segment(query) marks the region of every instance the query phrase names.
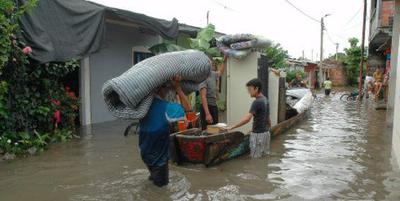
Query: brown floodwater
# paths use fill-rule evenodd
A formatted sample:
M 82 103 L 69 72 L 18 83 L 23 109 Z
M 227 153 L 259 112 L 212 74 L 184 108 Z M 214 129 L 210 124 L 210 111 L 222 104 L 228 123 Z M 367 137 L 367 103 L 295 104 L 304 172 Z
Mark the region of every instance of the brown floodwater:
M 82 134 L 82 139 L 52 146 L 49 150 L 39 155 L 0 163 L 0 201 L 7 201 L 91 201 L 170 200 L 193 201 L 208 200 L 342 200 L 400 200 L 400 172 L 393 162 L 390 133 L 386 131 L 385 111 L 374 111 L 372 102 L 359 103 L 339 101 L 339 93 L 331 97 L 319 96 L 306 120 L 282 135 L 273 139 L 271 145 L 271 155 L 260 159 L 251 159 L 246 156 L 226 162 L 214 167 L 208 168 L 199 165 L 181 167 L 170 165 L 170 184 L 164 188 L 156 188 L 147 179 L 148 173 L 138 154 L 138 135 L 123 136 L 122 134 L 127 122 L 112 122 L 95 125 Z

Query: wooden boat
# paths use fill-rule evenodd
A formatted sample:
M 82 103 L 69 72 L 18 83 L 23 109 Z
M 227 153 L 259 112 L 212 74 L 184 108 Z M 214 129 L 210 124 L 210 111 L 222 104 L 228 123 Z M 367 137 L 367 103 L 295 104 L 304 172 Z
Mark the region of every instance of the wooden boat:
M 238 131 L 228 132 L 223 132 L 216 134 L 209 134 L 197 128 L 193 128 L 182 132 L 178 132 L 171 135 L 171 141 L 170 152 L 172 161 L 179 165 L 188 163 L 197 164 L 203 164 L 207 166 L 215 165 L 227 160 L 240 156 L 249 152 L 249 135 Z M 314 98 L 310 99 L 311 91 L 302 89 L 303 91 L 299 93 L 291 93 L 288 89 L 287 98 L 292 100 L 293 105 L 287 104 L 286 120 L 279 123 L 271 128 L 272 136 L 280 135 L 292 127 L 306 117 L 309 109 Z M 305 100 L 304 98 L 307 98 L 311 100 Z M 300 113 L 296 111 L 301 111 Z

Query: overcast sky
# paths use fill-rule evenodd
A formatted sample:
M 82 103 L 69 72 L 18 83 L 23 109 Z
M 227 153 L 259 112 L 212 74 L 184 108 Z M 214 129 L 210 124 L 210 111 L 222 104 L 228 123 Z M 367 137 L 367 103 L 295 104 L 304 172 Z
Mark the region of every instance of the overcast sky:
M 249 33 L 262 35 L 280 44 L 287 50 L 292 57 L 301 57 L 304 49 L 305 57 L 311 59 L 311 53 L 314 52 L 314 61 L 319 52 L 320 40 L 320 24 L 314 20 L 304 15 L 294 8 L 285 0 L 139 0 L 91 0 L 107 6 L 119 8 L 141 13 L 154 17 L 170 20 L 174 17 L 181 23 L 202 27 L 206 26 L 206 13 L 210 10 L 210 22 L 216 26 L 217 31 L 229 34 L 240 33 Z M 324 57 L 335 53 L 335 47 L 334 43 L 339 43 L 339 51 L 343 51 L 343 48 L 348 47 L 348 38 L 355 37 L 361 39 L 362 19 L 362 10 L 363 0 L 288 0 L 293 4 L 303 11 L 312 18 L 319 20 L 326 14 L 332 14 L 325 21 L 328 34 L 330 38 L 325 33 L 324 48 Z M 366 42 L 368 41 L 368 29 L 367 27 Z

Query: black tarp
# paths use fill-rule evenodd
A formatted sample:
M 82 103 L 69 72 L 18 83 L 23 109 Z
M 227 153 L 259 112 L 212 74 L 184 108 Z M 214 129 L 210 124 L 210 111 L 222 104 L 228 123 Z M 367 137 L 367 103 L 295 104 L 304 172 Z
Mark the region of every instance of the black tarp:
M 27 44 L 32 47 L 33 51 L 31 57 L 41 63 L 53 61 L 66 61 L 72 59 L 78 59 L 91 54 L 97 51 L 101 48 L 105 38 L 106 22 L 105 20 L 106 16 L 113 16 L 123 20 L 141 25 L 159 34 L 165 38 L 174 38 L 178 37 L 179 27 L 178 21 L 174 18 L 171 22 L 128 11 L 109 7 L 82 0 L 39 0 L 38 4 L 30 14 L 26 14 L 21 18 L 20 23 L 22 30 L 22 35 Z M 19 0 L 19 4 L 23 4 L 26 0 Z

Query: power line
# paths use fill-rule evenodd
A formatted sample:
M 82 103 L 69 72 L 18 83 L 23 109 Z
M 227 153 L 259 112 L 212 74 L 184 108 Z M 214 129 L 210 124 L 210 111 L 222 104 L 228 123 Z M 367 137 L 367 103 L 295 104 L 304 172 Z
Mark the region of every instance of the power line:
M 325 30 L 329 40 L 332 44 L 336 45 L 337 42 L 334 41 L 330 35 L 326 27 L 326 26 L 325 24 L 324 30 Z
M 285 0 L 286 2 L 294 8 L 305 16 L 314 21 L 318 23 L 322 23 L 320 21 L 313 17 L 309 15 L 305 12 L 296 6 L 288 0 Z
M 355 16 L 353 16 L 348 20 L 344 26 L 347 27 L 345 26 L 349 25 L 349 23 L 351 23 L 355 18 L 356 17 L 357 17 L 363 7 L 362 5 L 358 10 L 354 15 Z
M 330 42 L 335 45 L 336 45 L 336 41 L 335 43 L 334 41 L 331 37 L 328 31 L 326 29 L 326 33 Z

